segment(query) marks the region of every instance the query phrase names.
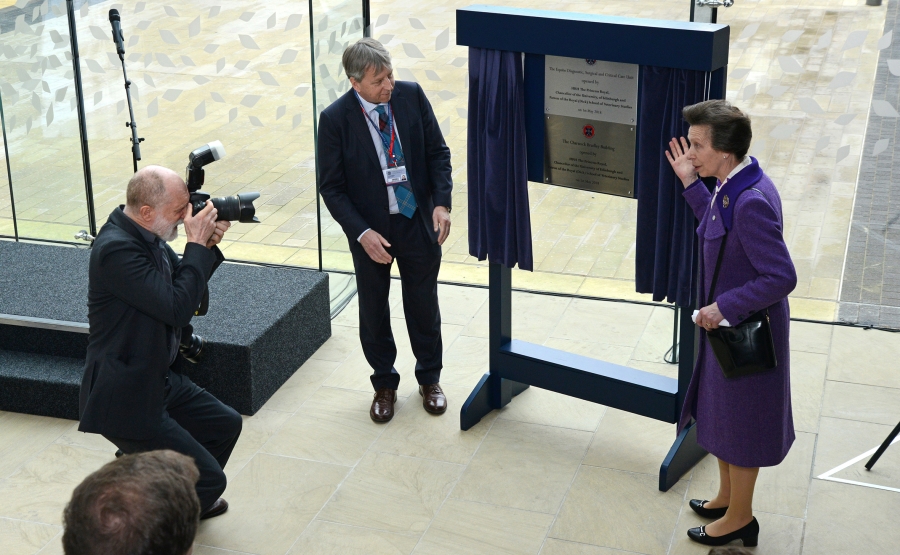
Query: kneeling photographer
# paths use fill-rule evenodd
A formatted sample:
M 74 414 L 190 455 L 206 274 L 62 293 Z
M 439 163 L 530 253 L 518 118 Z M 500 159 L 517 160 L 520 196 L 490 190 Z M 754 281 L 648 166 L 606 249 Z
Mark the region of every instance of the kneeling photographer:
M 229 505 L 220 497 L 226 486 L 225 466 L 241 432 L 241 415 L 176 371 L 180 345 L 192 359 L 202 347 L 202 341 L 191 333 L 190 322 L 200 306 L 206 307 L 208 279 L 225 258 L 217 246 L 231 225 L 210 201 L 192 207 L 188 186 L 173 170 L 151 165 L 136 172 L 127 185 L 127 203 L 113 211 L 95 239 L 90 257 L 88 302 L 90 329 L 85 370 L 80 393 L 80 431 L 101 434 L 127 454 L 168 448 L 194 458 L 201 475 L 196 487 L 203 519 L 223 514 Z M 187 240 L 181 259 L 166 242 L 175 239 L 182 221 Z

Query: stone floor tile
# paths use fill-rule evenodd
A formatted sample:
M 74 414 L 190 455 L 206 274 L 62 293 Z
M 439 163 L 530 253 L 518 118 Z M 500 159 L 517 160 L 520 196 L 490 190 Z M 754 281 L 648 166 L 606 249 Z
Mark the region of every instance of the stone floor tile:
M 829 380 L 826 384 L 822 412 L 823 416 L 884 424 L 893 426 L 900 422 L 900 389 L 863 385 Z
M 885 425 L 849 420 L 823 417 L 820 427 L 812 476 L 819 476 L 876 448 L 884 441 L 895 425 Z M 884 482 L 884 476 L 890 477 L 894 467 L 900 467 L 900 450 L 895 443 L 885 452 L 871 471 L 861 470 L 870 457 L 866 457 L 858 463 L 834 475 L 834 477 L 872 483 Z M 892 487 L 900 487 L 900 481 L 883 484 Z
M 664 363 L 664 357 L 673 344 L 672 338 L 675 311 L 667 308 L 658 307 L 653 309 L 646 327 L 633 353 L 632 358 L 649 362 Z
M 196 538 L 196 542 L 208 546 L 267 555 L 282 555 L 287 551 L 332 495 L 351 469 L 346 467 L 260 453 L 253 458 L 229 485 L 226 495 L 230 505 L 229 511 L 219 517 L 202 522 Z
M 448 463 L 374 452 L 369 452 L 359 463 L 348 478 L 319 515 L 319 519 L 343 524 L 377 529 L 417 537 L 423 534 L 460 476 L 465 467 Z
M 371 421 L 369 410 L 372 400 L 372 394 L 323 386 L 315 392 L 294 415 L 289 417 L 262 447 L 262 451 L 267 453 L 348 466 L 354 466 L 386 427 Z M 394 408 L 402 407 L 403 399 L 399 399 Z
M 62 531 L 57 536 L 50 541 L 44 548 L 38 551 L 36 555 L 64 555 L 64 550 L 62 544 Z M 208 553 L 206 555 L 215 555 Z M 195 555 L 197 552 L 195 548 Z M 203 555 L 205 554 L 198 554 Z
M 751 551 L 761 555 L 799 555 L 801 551 L 801 542 L 803 535 L 804 523 L 802 519 L 789 517 L 755 510 L 754 515 L 760 524 L 759 546 Z M 710 548 L 694 542 L 687 537 L 687 529 L 708 524 L 710 520 L 701 518 L 692 511 L 686 502 L 683 507 L 678 523 L 675 527 L 672 545 L 669 551 L 669 555 L 707 555 Z M 737 541 L 729 545 L 741 546 L 741 542 Z
M 676 438 L 676 425 L 667 423 L 615 409 L 609 408 L 601 421 L 582 464 L 645 474 L 658 475 L 662 463 Z
M 13 520 L 5 518 L 0 518 L 0 544 L 3 548 L 4 555 L 30 555 L 35 554 L 51 542 L 61 531 L 61 527 L 19 520 Z
M 799 322 L 791 322 L 790 329 L 790 347 L 791 351 L 800 351 L 826 354 L 830 351 L 833 326 L 829 326 L 820 324 L 814 324 Z
M 224 469 L 229 480 L 233 479 L 255 455 L 260 449 L 283 425 L 290 417 L 290 413 L 261 409 L 252 417 L 244 415 L 241 434 Z
M 810 503 L 803 541 L 803 552 L 807 554 L 826 553 L 830 555 L 856 555 L 860 553 L 892 553 L 900 542 L 900 527 L 896 527 L 897 493 L 869 488 L 813 479 L 810 491 Z
M 634 555 L 636 552 L 613 549 L 586 544 L 549 538 L 545 542 L 539 555 Z
M 444 504 L 414 551 L 418 555 L 456 555 L 460 553 L 475 555 L 524 555 L 537 553 L 553 521 L 553 515 L 518 510 L 500 506 L 449 499 Z
M 345 315 L 352 308 L 349 304 L 336 318 L 332 320 L 332 336 L 312 355 L 311 359 L 316 360 L 339 362 L 345 361 L 352 353 L 360 348 L 358 330 L 358 317 L 354 316 L 354 320 L 346 325 L 341 325 L 337 324 L 337 320 Z M 351 303 L 355 302 L 356 296 Z
M 438 289 L 442 323 L 467 326 L 478 312 L 482 305 L 487 302 L 488 294 L 486 289 L 463 287 L 441 286 Z
M 310 358 L 268 399 L 263 408 L 270 410 L 293 413 L 316 391 L 339 365 L 338 362 Z
M 441 382 L 445 384 L 458 385 L 470 388 L 470 390 L 476 386 L 481 378 L 489 369 L 489 354 L 488 339 L 479 337 L 473 337 L 461 335 L 449 346 L 444 355 L 444 367 L 441 374 Z
M 530 387 L 518 395 L 498 413 L 501 419 L 593 432 L 597 427 L 607 408 L 598 404 L 535 387 Z
M 900 389 L 900 373 L 885 370 L 896 367 L 896 361 L 900 359 L 900 335 L 882 331 L 857 329 L 837 326 L 834 330 L 833 341 L 828 364 L 828 379 L 839 381 Z
M 465 386 L 443 385 L 443 389 L 448 399 L 448 411 L 440 416 L 428 414 L 424 409 L 419 395 L 413 395 L 397 412 L 394 418 L 371 448 L 372 450 L 398 455 L 442 461 L 466 465 L 481 443 L 499 412 L 495 411 L 487 415 L 474 427 L 466 431 L 460 431 L 459 408 L 465 400 L 470 392 Z
M 555 514 L 559 508 L 590 442 L 592 433 L 497 419 L 452 494 L 453 498 L 487 503 L 525 510 Z
M 0 506 L 0 516 L 48 524 L 61 525 L 63 509 L 71 497 L 72 491 L 86 476 L 100 468 L 104 464 L 114 459 L 114 453 L 97 451 L 74 446 L 52 444 L 21 466 L 12 474 L 0 481 L 0 498 L 3 502 Z
M 208 546 L 200 545 L 195 543 L 194 546 L 192 555 L 258 555 L 257 553 L 243 552 L 222 549 Z
M 593 341 L 601 340 L 605 343 L 635 347 L 645 329 L 653 309 L 645 306 L 579 299 L 573 299 L 550 336 L 558 338 Z
M 4 453 L 0 460 L 0 478 L 8 476 L 16 470 L 19 466 L 42 450 L 71 429 L 72 421 L 0 411 L 0 453 Z
M 296 542 L 287 555 L 297 555 L 314 553 L 318 555 L 410 555 L 419 540 L 418 537 L 404 535 L 366 528 L 348 526 L 317 520 L 312 522 Z
M 76 422 L 71 424 L 70 429 L 56 440 L 55 443 L 81 447 L 83 448 L 114 453 L 118 450 L 116 446 L 99 434 L 79 432 L 77 428 L 80 425 Z
M 796 431 L 817 432 L 820 413 L 827 366 L 827 355 L 792 350 L 790 364 L 791 396 L 794 425 Z
M 687 482 L 678 482 L 666 493 L 658 491 L 658 477 L 603 468 L 583 466 L 579 471 L 555 522 L 549 537 L 651 555 L 663 555 L 667 553 L 672 536 L 672 532 L 678 518 L 687 487 Z

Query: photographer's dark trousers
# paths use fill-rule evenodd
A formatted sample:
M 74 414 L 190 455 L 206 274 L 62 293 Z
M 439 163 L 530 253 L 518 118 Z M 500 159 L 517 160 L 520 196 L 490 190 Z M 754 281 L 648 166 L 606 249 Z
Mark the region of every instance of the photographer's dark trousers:
M 242 421 L 240 414 L 220 401 L 211 394 L 193 383 L 188 377 L 169 371 L 165 388 L 166 411 L 163 416 L 162 430 L 158 436 L 147 440 L 126 439 L 104 436 L 126 454 L 165 449 L 169 449 L 193 457 L 201 474 L 196 487 L 202 512 L 208 509 L 224 492 L 227 481 L 223 470 L 241 433 Z
M 420 385 L 439 383 L 442 359 L 441 323 L 437 291 L 437 281 L 441 257 L 441 246 L 432 242 L 417 213 L 411 220 L 400 214 L 390 215 L 390 233 L 384 238 L 392 245 L 385 250 L 396 260 L 400 274 L 404 312 L 412 350 L 416 359 L 415 376 Z M 397 351 L 390 323 L 389 292 L 391 284 L 391 264 L 381 264 L 373 261 L 359 242 L 354 239 L 349 242 L 356 273 L 359 308 L 359 332 L 364 355 L 374 371 L 371 381 L 375 389 L 388 388 L 397 390 L 401 376 L 394 367 Z

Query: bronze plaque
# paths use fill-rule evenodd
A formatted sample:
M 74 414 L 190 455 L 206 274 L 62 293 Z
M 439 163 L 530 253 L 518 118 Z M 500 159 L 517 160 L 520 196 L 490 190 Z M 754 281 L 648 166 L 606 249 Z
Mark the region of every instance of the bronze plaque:
M 604 122 L 571 117 L 550 115 L 545 119 L 544 182 L 551 184 L 634 198 L 635 125 Z
M 586 59 L 545 56 L 545 88 L 544 111 L 545 120 L 544 179 L 545 183 L 634 198 L 634 174 L 639 67 L 634 64 L 626 64 Z

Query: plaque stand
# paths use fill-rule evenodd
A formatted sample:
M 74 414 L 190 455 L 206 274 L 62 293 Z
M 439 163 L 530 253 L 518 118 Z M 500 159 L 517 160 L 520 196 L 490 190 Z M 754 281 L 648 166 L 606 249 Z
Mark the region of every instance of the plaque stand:
M 489 349 L 490 371 L 483 376 L 462 407 L 460 415 L 461 430 L 468 430 L 493 410 L 501 408 L 530 385 L 667 422 L 677 421 L 693 369 L 694 358 L 683 351 L 679 359 L 678 380 L 514 339 L 511 332 L 512 294 L 511 269 L 501 264 L 491 263 L 489 267 Z M 707 453 L 697 445 L 695 425 L 691 424 L 678 435 L 660 468 L 659 491 L 667 491 Z M 681 338 L 681 345 L 694 345 L 696 338 L 695 327 L 690 319 L 691 310 L 679 310 Z
M 524 53 L 525 77 L 525 125 L 527 140 L 527 170 L 530 181 L 544 181 L 544 56 L 557 56 L 703 71 L 708 74 L 707 98 L 724 98 L 729 36 L 728 26 L 664 21 L 477 5 L 457 10 L 457 44 L 470 47 Z M 468 430 L 493 410 L 501 408 L 530 385 L 673 424 L 678 422 L 693 370 L 699 337 L 690 316 L 694 307 L 677 307 L 680 348 L 677 379 L 659 375 L 513 339 L 512 334 L 512 288 L 510 268 L 492 261 L 489 265 L 489 372 L 483 376 L 460 410 L 461 430 Z M 694 422 L 679 433 L 660 467 L 659 489 L 666 492 L 707 453 L 698 444 Z

